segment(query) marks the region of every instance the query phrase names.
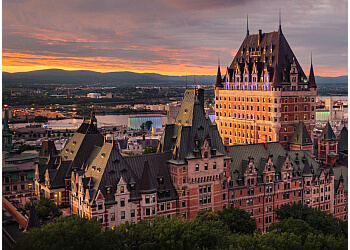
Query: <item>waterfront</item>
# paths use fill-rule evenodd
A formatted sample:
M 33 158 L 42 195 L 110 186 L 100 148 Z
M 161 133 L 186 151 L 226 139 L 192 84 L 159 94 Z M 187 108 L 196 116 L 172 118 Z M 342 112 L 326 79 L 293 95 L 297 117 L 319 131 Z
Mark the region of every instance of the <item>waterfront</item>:
M 157 117 L 161 116 L 162 118 L 162 125 L 165 125 L 167 122 L 167 117 L 163 115 L 154 115 L 146 114 L 148 115 L 143 114 L 135 115 L 136 114 L 133 114 L 129 115 L 96 115 L 97 120 L 98 124 L 99 127 L 122 126 L 128 127 L 128 118 L 131 117 L 142 117 L 146 116 L 148 117 L 153 116 Z M 83 120 L 84 119 L 80 119 L 70 118 L 69 119 L 55 120 L 50 120 L 46 123 L 42 123 L 41 125 L 46 128 L 53 129 L 77 129 L 81 124 Z M 14 129 L 21 128 L 25 127 L 29 125 L 28 123 L 14 123 L 9 125 L 11 126 L 10 127 Z

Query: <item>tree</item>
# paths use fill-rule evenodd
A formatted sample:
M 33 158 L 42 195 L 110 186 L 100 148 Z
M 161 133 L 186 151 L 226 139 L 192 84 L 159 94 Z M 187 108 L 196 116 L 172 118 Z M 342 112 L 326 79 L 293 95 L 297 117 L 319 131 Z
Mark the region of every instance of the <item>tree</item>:
M 251 217 L 249 213 L 242 209 L 231 207 L 227 208 L 222 210 L 223 211 L 218 211 L 218 214 L 221 220 L 229 229 L 232 233 L 253 234 L 256 229 L 257 228 L 255 219 Z
M 144 130 L 145 128 L 145 123 L 142 123 L 140 126 L 141 130 Z
M 336 236 L 339 235 L 343 235 L 347 236 L 347 227 L 343 225 L 347 222 L 342 222 L 338 219 L 333 217 L 333 215 L 319 210 L 318 209 L 314 209 L 306 205 L 302 205 L 301 203 L 291 204 L 293 205 L 285 204 L 281 205 L 280 208 L 276 210 L 277 219 L 281 221 L 290 218 L 299 219 L 303 220 L 308 223 L 310 227 L 326 235 L 329 234 Z
M 145 128 L 148 130 L 150 130 L 152 126 L 153 122 L 151 121 L 146 121 L 145 124 Z
M 32 229 L 14 245 L 14 249 L 25 249 L 34 250 L 39 249 L 44 250 L 55 249 L 53 250 L 66 249 L 107 249 L 102 238 L 102 232 L 100 223 L 97 220 L 82 218 L 77 215 L 73 215 L 72 217 L 60 217 L 55 223 L 51 223 L 43 226 L 42 230 L 35 228 Z
M 52 215 L 54 217 L 59 217 L 62 213 L 59 209 L 51 200 L 51 199 L 45 197 L 41 197 L 37 203 L 35 205 L 35 209 L 39 218 L 40 219 L 44 220 L 50 215 Z
M 306 238 L 310 234 L 320 233 L 318 231 L 311 227 L 310 226 L 306 221 L 299 219 L 295 219 L 291 217 L 275 223 L 274 223 L 270 226 L 269 231 L 275 231 L 281 233 L 287 232 L 288 233 L 292 233 L 298 236 L 302 236 L 303 242 Z
M 146 146 L 143 152 L 142 153 L 142 154 L 146 154 L 155 153 L 157 152 L 157 147 L 159 146 L 155 145 L 153 146 Z

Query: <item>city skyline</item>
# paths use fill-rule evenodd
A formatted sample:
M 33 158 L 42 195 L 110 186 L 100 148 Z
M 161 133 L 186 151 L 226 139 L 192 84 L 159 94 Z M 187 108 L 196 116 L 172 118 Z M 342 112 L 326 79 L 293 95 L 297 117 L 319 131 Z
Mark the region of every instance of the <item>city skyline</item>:
M 5 0 L 3 4 L 3 72 L 19 72 L 55 68 L 70 70 L 92 70 L 101 72 L 130 71 L 141 73 L 157 73 L 171 75 L 184 75 L 189 74 L 216 75 L 218 56 L 222 68 L 229 66 L 245 34 L 247 13 L 249 17 L 249 34 L 257 33 L 260 28 L 264 32 L 277 31 L 279 22 L 279 8 L 282 13 L 282 29 L 298 60 L 306 72 L 309 71 L 311 51 L 312 52 L 315 75 L 322 76 L 334 76 L 347 75 L 347 1 L 340 0 L 328 1 L 310 1 L 306 3 L 299 1 L 261 1 L 252 0 L 241 3 L 241 1 L 180 1 L 165 3 L 154 0 L 150 2 L 106 1 L 99 3 L 94 1 L 56 2 L 50 1 L 9 1 Z

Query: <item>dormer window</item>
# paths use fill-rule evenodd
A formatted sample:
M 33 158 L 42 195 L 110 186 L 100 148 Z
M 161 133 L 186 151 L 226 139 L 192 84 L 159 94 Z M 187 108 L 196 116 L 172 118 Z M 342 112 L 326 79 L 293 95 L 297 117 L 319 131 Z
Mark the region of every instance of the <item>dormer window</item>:
M 124 193 L 124 186 L 121 186 L 120 189 L 120 193 Z
M 109 194 L 111 193 L 111 186 L 107 186 L 106 189 L 106 193 Z
M 76 145 L 76 141 L 72 141 L 74 142 L 71 144 Z
M 130 189 L 133 190 L 135 190 L 135 183 L 131 183 L 130 185 Z
M 164 184 L 164 178 L 162 177 L 158 177 L 158 183 L 160 184 Z
M 105 153 L 102 153 L 101 156 L 101 158 L 104 158 L 105 157 Z

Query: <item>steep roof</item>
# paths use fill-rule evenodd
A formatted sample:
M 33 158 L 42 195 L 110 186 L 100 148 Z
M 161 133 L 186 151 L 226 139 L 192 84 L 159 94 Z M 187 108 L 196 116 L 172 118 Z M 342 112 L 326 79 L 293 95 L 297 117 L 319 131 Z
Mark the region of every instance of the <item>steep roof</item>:
M 344 126 L 341 131 L 338 137 L 338 152 L 344 152 L 346 151 L 347 153 L 348 147 L 348 131 L 346 127 Z
M 290 144 L 294 144 L 303 146 L 308 145 L 312 145 L 312 141 L 304 123 L 305 122 L 300 121 L 297 126 L 291 138 L 290 143 Z
M 309 76 L 309 80 L 308 83 L 310 88 L 315 88 L 317 87 L 315 78 L 313 68 L 312 61 L 311 64 Z
M 27 225 L 26 226 L 25 231 L 29 231 L 32 228 L 41 228 L 40 221 L 35 210 L 35 208 L 34 204 L 32 204 L 30 210 L 29 216 L 27 221 Z
M 335 140 L 337 139 L 330 125 L 329 121 L 328 121 L 319 138 L 322 140 Z
M 217 126 L 212 124 L 210 120 L 206 118 L 203 105 L 201 103 L 199 90 L 186 90 L 180 109 L 176 118 L 175 124 L 170 125 L 166 125 L 166 127 L 159 144 L 158 151 L 161 152 L 172 150 L 173 152 L 173 158 L 172 162 L 180 164 L 185 163 L 186 157 L 193 157 L 193 152 L 195 151 L 199 152 L 205 140 L 210 140 L 211 148 L 217 151 L 221 155 L 225 153 L 225 149 L 218 131 Z
M 257 171 L 258 177 L 262 175 L 266 164 L 270 155 L 277 174 L 280 174 L 283 165 L 287 156 L 293 167 L 295 174 L 299 171 L 301 172 L 305 169 L 306 173 L 310 171 L 311 175 L 315 175 L 319 174 L 319 164 L 315 160 L 315 158 L 309 151 L 305 150 L 285 151 L 283 147 L 277 142 L 272 142 L 267 144 L 267 148 L 265 148 L 264 143 L 255 144 L 239 145 L 234 145 L 229 147 L 228 157 L 229 155 L 232 159 L 231 164 L 231 173 L 232 179 L 236 182 L 240 180 L 243 180 L 244 174 L 248 165 L 250 156 L 254 158 L 254 165 Z M 311 168 L 313 168 L 314 172 L 313 174 L 311 172 Z
M 288 43 L 280 28 L 278 31 L 266 33 L 259 32 L 258 34 L 247 35 L 244 40 L 232 62 L 229 68 L 235 73 L 236 69 L 243 73 L 245 64 L 247 64 L 250 73 L 252 71 L 253 65 L 255 62 L 258 72 L 258 80 L 263 74 L 263 70 L 265 67 L 270 74 L 270 78 L 273 79 L 273 85 L 278 85 L 284 82 L 289 82 L 290 76 L 291 64 L 295 61 L 298 74 L 298 80 L 299 84 L 305 84 L 306 76 Z
M 215 87 L 222 87 L 222 83 L 220 82 L 222 82 L 222 78 L 220 69 L 220 65 L 219 64 L 218 68 L 216 80 Z

